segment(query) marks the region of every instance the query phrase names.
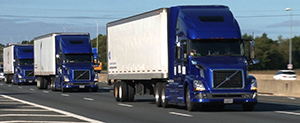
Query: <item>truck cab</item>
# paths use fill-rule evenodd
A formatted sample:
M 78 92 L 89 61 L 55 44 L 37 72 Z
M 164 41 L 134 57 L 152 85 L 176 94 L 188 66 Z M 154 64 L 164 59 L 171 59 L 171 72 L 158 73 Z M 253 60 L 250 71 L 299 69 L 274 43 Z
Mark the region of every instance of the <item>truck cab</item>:
M 244 110 L 253 110 L 254 106 L 257 102 L 257 88 L 256 79 L 252 76 L 248 74 L 248 65 L 255 63 L 252 58 L 247 57 L 245 44 L 248 42 L 249 49 L 253 56 L 252 50 L 254 45 L 252 41 L 246 41 L 241 38 L 240 29 L 237 22 L 234 18 L 228 7 L 224 6 L 202 6 L 198 7 L 188 6 L 171 7 L 171 13 L 173 9 L 174 17 L 177 17 L 175 24 L 176 23 L 174 35 L 176 36 L 175 43 L 170 43 L 170 46 L 174 47 L 175 52 L 174 57 L 169 58 L 174 60 L 172 71 L 171 78 L 175 77 L 171 82 L 166 85 L 167 97 L 169 103 L 182 104 L 186 104 L 188 110 L 195 110 L 197 107 L 205 105 L 213 105 L 242 104 Z

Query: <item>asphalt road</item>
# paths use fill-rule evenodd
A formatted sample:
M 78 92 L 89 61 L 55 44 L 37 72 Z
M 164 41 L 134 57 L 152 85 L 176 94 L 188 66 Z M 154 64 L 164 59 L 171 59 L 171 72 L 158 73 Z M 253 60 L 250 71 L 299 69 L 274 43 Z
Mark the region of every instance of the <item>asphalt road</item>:
M 154 99 L 152 95 L 140 96 L 135 96 L 135 102 L 116 102 L 111 91 L 112 87 L 105 84 L 100 84 L 100 89 L 96 92 L 69 92 L 65 93 L 57 92 L 53 92 L 50 90 L 38 90 L 35 85 L 11 85 L 0 82 L 0 122 L 6 121 L 9 122 L 97 122 L 120 123 L 170 123 L 168 122 L 176 123 L 209 122 L 220 122 L 224 123 L 241 122 L 245 123 L 247 122 L 280 123 L 284 122 L 293 123 L 293 122 L 298 123 L 300 120 L 300 98 L 259 95 L 259 101 L 253 112 L 243 112 L 241 105 L 230 105 L 221 110 L 204 110 L 193 112 L 188 112 L 184 107 L 176 106 L 169 108 L 157 108 L 154 103 Z

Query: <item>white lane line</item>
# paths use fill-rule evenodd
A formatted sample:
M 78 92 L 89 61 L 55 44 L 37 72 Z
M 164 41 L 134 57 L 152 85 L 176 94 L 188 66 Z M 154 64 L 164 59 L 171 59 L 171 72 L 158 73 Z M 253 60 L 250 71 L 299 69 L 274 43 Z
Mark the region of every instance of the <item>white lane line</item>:
M 286 97 L 291 100 L 295 100 L 295 98 L 293 97 Z
M 119 106 L 129 107 L 133 107 L 133 105 L 126 104 L 118 103 Z
M 89 98 L 84 98 L 84 100 L 93 101 L 95 99 Z
M 94 123 L 104 123 L 106 122 L 96 120 L 82 116 L 72 113 L 57 109 L 41 105 L 40 105 L 33 103 L 18 99 L 5 95 L 0 95 L 0 96 L 13 100 L 17 101 L 30 105 L 41 108 L 51 111 L 58 112 L 56 113 L 64 114 L 66 116 L 72 117 L 78 119 Z
M 49 110 L 41 109 L 0 109 L 0 111 L 26 111 L 24 112 L 29 111 L 47 111 Z
M 49 93 L 49 91 L 42 91 L 45 93 Z
M 193 117 L 193 115 L 186 114 L 175 112 L 169 112 L 169 114 L 181 116 L 188 117 Z
M 31 88 L 30 89 L 31 91 L 35 91 L 35 89 Z
M 86 122 L 74 122 L 60 121 L 30 121 L 18 120 L 15 120 L 11 121 L 6 121 L 3 123 L 59 123 L 57 122 L 62 123 L 88 123 Z M 1 121 L 0 123 L 2 123 Z
M 60 95 L 68 97 L 70 95 L 66 94 L 62 94 Z
M 11 87 L 11 85 L 8 85 L 8 87 Z
M 277 113 L 285 114 L 296 115 L 300 116 L 300 113 L 291 112 L 281 111 L 274 111 Z
M 23 88 L 19 86 L 18 88 L 22 89 Z
M 43 114 L 3 114 L 1 115 L 0 116 L 1 117 L 13 117 L 26 116 L 41 117 L 70 117 L 66 115 L 57 115 Z
M 1 82 L 0 85 L 3 85 Z

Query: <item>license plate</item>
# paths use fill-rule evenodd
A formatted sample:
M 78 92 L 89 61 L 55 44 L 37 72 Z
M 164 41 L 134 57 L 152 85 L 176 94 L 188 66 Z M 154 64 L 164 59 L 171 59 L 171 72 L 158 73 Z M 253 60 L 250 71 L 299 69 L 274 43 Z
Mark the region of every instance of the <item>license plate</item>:
M 79 88 L 85 88 L 85 86 L 83 85 L 79 85 Z
M 233 103 L 233 99 L 224 99 L 224 103 L 226 104 Z
M 27 82 L 31 83 L 34 81 L 30 80 Z

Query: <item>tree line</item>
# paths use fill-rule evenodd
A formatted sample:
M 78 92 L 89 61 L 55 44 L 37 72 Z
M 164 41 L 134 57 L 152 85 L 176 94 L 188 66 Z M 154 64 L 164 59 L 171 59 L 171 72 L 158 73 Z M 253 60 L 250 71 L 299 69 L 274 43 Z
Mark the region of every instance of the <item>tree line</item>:
M 268 37 L 266 33 L 264 33 L 260 36 L 256 36 L 254 39 L 252 35 L 244 34 L 243 37 L 245 39 L 253 39 L 255 42 L 255 58 L 259 60 L 259 63 L 250 67 L 250 70 L 272 70 L 287 69 L 287 65 L 289 62 L 289 39 L 283 39 L 282 36 L 278 36 L 277 40 L 274 40 Z M 292 39 L 292 59 L 293 69 L 299 69 L 300 67 L 300 36 L 294 36 Z M 107 70 L 107 52 L 106 54 L 107 48 L 106 35 L 99 34 L 98 37 L 98 46 L 100 57 L 100 62 L 101 60 L 103 64 L 103 70 Z M 97 37 L 96 37 L 92 39 L 91 40 L 92 47 L 96 47 L 97 39 Z M 33 40 L 29 41 L 24 40 L 20 43 L 23 44 L 33 44 Z M 6 45 L 0 44 L 1 47 L 4 47 Z M 0 50 L 1 54 L 2 54 L 3 50 Z M 2 62 L 1 58 L 0 62 Z

